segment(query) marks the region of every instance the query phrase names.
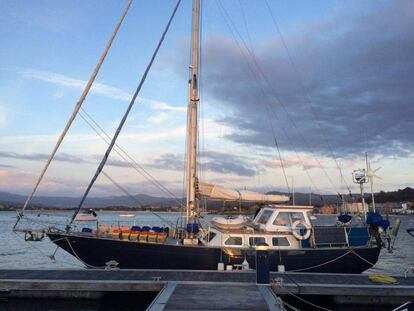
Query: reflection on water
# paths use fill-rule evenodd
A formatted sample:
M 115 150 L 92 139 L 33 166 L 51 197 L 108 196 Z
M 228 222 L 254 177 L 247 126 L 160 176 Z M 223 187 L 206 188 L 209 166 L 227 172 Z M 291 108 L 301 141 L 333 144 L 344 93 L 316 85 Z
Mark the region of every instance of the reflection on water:
M 158 293 L 148 292 L 122 293 L 118 292 L 108 292 L 101 300 L 73 299 L 6 299 L 0 300 L 0 311 L 65 311 L 138 311 L 145 310 Z

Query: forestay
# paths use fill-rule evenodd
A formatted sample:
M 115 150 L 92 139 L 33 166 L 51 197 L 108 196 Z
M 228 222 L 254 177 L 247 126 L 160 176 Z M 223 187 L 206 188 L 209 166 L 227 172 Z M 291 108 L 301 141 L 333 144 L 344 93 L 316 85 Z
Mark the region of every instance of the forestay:
M 199 182 L 198 193 L 200 197 L 212 200 L 235 201 L 247 202 L 266 203 L 281 203 L 287 202 L 291 199 L 289 196 L 281 195 L 268 195 L 256 192 L 249 191 L 245 190 L 238 190 L 226 188 L 221 186 L 204 182 Z

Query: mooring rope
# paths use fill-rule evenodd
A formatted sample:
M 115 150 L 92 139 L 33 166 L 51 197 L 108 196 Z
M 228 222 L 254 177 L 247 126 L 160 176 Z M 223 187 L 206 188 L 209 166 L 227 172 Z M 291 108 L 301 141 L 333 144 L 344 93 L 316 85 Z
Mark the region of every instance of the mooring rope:
M 329 264 L 338 260 L 346 256 L 346 255 L 353 254 L 357 256 L 358 258 L 372 266 L 376 265 L 375 264 L 367 260 L 361 256 L 352 249 L 349 250 L 349 251 L 335 258 L 317 265 L 312 266 L 300 269 L 292 270 L 287 271 L 290 272 L 298 272 L 305 271 L 323 266 Z
M 334 310 L 326 308 L 311 302 L 295 294 L 286 287 L 283 284 L 283 278 L 280 282 L 279 279 L 274 279 L 276 280 L 272 280 L 271 286 L 274 287 L 279 287 L 281 288 L 289 294 L 299 300 L 309 305 L 321 310 L 328 311 L 334 311 Z
M 76 258 L 86 266 L 95 269 L 104 269 L 107 267 L 105 266 L 95 266 L 88 264 L 81 259 L 77 254 L 73 248 L 67 236 L 65 236 L 66 242 L 67 242 L 69 246 Z
M 49 255 L 44 252 L 38 247 L 33 243 L 37 243 L 35 242 L 32 243 L 32 242 L 24 240 L 25 239 L 17 234 L 13 237 L 17 238 L 16 237 L 20 239 L 28 244 L 28 248 L 27 246 L 26 249 L 33 249 L 40 253 L 42 255 L 50 259 L 51 260 L 55 260 L 51 258 L 53 257 Z M 59 259 L 60 262 L 73 266 L 78 267 L 80 267 L 85 268 L 79 264 L 71 262 L 66 261 L 62 259 Z M 56 241 L 62 240 L 65 238 L 59 238 L 61 239 L 57 239 Z M 32 266 L 31 268 L 33 268 Z
M 359 258 L 365 262 L 371 265 L 372 266 L 376 265 L 375 264 L 367 260 L 358 254 L 353 250 L 351 248 L 350 252 L 354 254 Z

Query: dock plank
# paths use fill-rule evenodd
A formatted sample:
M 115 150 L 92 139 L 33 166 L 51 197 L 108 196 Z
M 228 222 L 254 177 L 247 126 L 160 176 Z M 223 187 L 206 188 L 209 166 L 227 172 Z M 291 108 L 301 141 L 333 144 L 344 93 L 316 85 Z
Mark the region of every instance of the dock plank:
M 215 286 L 207 285 L 201 285 L 179 284 L 167 303 L 164 310 L 167 311 L 183 311 L 183 303 L 184 301 L 186 306 L 185 310 L 241 310 L 253 310 L 262 311 L 269 310 L 267 304 L 256 285 L 246 286 L 241 286 L 233 285 L 224 287 L 219 285 Z

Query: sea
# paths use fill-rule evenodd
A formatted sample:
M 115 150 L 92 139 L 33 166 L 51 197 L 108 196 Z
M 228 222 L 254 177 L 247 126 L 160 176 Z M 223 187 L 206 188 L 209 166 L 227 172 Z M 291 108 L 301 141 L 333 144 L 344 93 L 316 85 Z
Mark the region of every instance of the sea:
M 13 233 L 12 228 L 16 220 L 16 212 L 5 211 L 0 213 L 0 269 L 86 269 L 82 263 L 61 249 L 57 250 L 55 257 L 56 246 L 46 238 L 38 242 L 26 242 L 22 233 Z M 383 248 L 377 264 L 365 273 L 372 273 L 396 275 L 402 275 L 409 267 L 414 265 L 414 238 L 409 235 L 406 230 L 414 226 L 414 215 L 405 216 L 389 216 L 392 226 L 398 217 L 401 221 L 400 229 L 392 253 Z M 180 213 L 162 212 L 154 214 L 150 212 L 114 211 L 100 211 L 98 215 L 99 222 L 111 225 L 153 225 L 173 226 L 182 220 Z M 24 220 L 19 223 L 18 228 L 41 228 L 47 226 L 52 226 L 64 229 L 71 215 L 66 211 L 44 211 L 40 212 L 28 211 L 25 215 Z M 108 306 L 101 307 L 94 305 L 89 306 L 84 304 L 77 307 L 70 303 L 66 308 L 64 303 L 58 302 L 55 306 L 51 301 L 46 305 L 41 303 L 37 309 L 35 304 L 21 302 L 8 306 L 0 301 L 0 310 L 49 310 L 63 311 L 70 310 L 89 311 L 104 310 L 130 310 L 116 305 L 113 309 Z M 316 215 L 315 224 L 333 224 L 336 216 L 330 215 Z M 92 226 L 90 223 L 80 223 L 76 225 L 80 227 Z M 216 215 L 206 215 L 207 221 Z

